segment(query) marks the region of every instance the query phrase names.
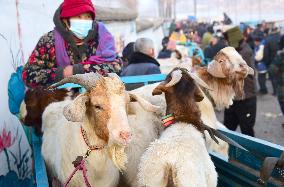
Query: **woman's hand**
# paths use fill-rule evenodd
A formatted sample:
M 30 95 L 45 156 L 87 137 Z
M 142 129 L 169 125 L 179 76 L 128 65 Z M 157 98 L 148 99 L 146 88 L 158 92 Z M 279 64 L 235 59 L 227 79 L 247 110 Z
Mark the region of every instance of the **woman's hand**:
M 63 71 L 63 74 L 64 78 L 68 77 L 73 75 L 73 66 L 71 65 L 69 65 L 65 67 Z

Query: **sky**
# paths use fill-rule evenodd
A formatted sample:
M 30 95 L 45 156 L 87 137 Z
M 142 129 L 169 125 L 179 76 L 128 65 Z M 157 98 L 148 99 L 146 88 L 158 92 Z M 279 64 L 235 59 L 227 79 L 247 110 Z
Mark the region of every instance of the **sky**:
M 239 23 L 241 21 L 248 21 L 265 20 L 269 21 L 278 20 L 284 20 L 284 0 L 197 0 L 197 17 L 207 20 L 217 19 L 221 17 L 223 12 L 227 13 L 235 23 Z M 139 5 L 138 7 L 140 16 L 144 17 L 148 17 L 157 16 L 158 6 L 157 0 L 138 0 Z M 193 4 L 193 0 L 176 0 L 177 2 L 176 11 L 177 9 L 177 18 L 183 18 L 194 14 Z

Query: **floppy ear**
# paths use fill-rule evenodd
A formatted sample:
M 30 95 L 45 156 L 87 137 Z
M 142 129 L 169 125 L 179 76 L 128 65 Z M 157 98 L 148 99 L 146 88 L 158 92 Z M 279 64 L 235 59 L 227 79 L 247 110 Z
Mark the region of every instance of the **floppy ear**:
M 82 122 L 85 115 L 86 109 L 86 103 L 89 99 L 87 93 L 83 93 L 85 94 L 81 94 L 74 99 L 73 102 L 64 107 L 63 113 L 65 117 L 68 121 L 75 122 Z
M 196 102 L 200 102 L 201 101 L 204 99 L 204 96 L 200 89 L 201 88 L 196 87 L 195 91 L 194 92 L 194 98 Z
M 152 92 L 153 97 L 154 96 L 157 95 L 161 95 L 164 91 L 165 93 L 167 89 L 166 84 L 165 82 L 161 82 Z
M 211 61 L 208 65 L 207 70 L 207 72 L 210 74 L 215 77 L 220 78 L 226 78 L 226 76 L 223 72 L 221 65 L 215 60 Z
M 145 110 L 151 112 L 159 113 L 160 111 L 160 107 L 152 104 L 143 98 L 132 93 L 129 93 L 131 103 L 132 102 L 138 102 L 141 107 Z M 130 114 L 135 113 L 131 107 L 131 106 L 130 104 L 129 113 Z

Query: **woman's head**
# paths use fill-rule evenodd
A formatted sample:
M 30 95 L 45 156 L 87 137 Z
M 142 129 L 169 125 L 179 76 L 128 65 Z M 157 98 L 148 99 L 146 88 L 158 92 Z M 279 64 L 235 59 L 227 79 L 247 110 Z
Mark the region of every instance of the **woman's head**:
M 68 29 L 69 30 L 79 39 L 81 40 L 87 37 L 88 33 L 92 29 L 93 25 L 93 19 L 94 21 L 96 15 L 94 6 L 93 5 L 91 1 L 92 0 L 64 0 L 64 1 L 61 7 L 61 11 L 60 16 L 63 21 Z
M 96 12 L 91 0 L 64 0 L 63 5 L 62 3 L 60 17 L 63 19 L 77 18 L 78 19 L 88 19 L 92 18 L 94 20 L 96 16 Z

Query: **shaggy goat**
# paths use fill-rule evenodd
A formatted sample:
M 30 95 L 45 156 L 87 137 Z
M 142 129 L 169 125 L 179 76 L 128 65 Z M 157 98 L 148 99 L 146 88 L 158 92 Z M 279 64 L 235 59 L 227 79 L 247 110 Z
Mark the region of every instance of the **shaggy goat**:
M 213 61 L 209 63 L 208 67 L 197 67 L 196 70 L 200 78 L 204 80 L 213 90 L 209 90 L 209 94 L 212 99 L 213 104 L 215 105 L 217 109 L 221 109 L 226 108 L 233 104 L 233 100 L 235 96 L 239 97 L 243 97 L 244 93 L 244 79 L 249 75 L 254 75 L 254 70 L 250 67 L 247 64 L 243 59 L 241 55 L 232 47 L 223 48 L 215 57 Z
M 201 120 L 201 116 L 200 111 L 196 103 L 203 100 L 203 94 L 192 77 L 193 73 L 190 73 L 183 69 L 175 69 L 168 75 L 166 80 L 158 85 L 154 90 L 152 94 L 155 95 L 160 95 L 164 92 L 167 105 L 166 111 L 166 115 L 172 115 L 174 119 L 164 119 L 166 120 L 164 125 L 167 127 L 160 137 L 160 138 L 151 143 L 149 147 L 143 155 L 140 163 L 138 177 L 140 186 L 153 187 L 161 187 L 173 185 L 178 187 L 199 186 L 205 187 L 208 186 L 212 187 L 217 186 L 217 174 L 213 163 L 211 160 L 206 148 L 204 130 L 204 126 Z
M 129 104 L 131 100 L 137 101 L 142 107 L 153 112 L 157 108 L 141 98 L 126 92 L 125 87 L 118 77 L 110 73 L 108 78 L 97 74 L 89 73 L 90 74 L 77 75 L 67 78 L 56 84 L 52 87 L 56 87 L 69 82 L 78 84 L 86 88 L 86 92 L 79 95 L 72 101 L 65 101 L 50 104 L 45 110 L 43 114 L 42 123 L 43 137 L 42 152 L 50 177 L 56 177 L 62 184 L 74 169 L 72 162 L 79 156 L 86 156 L 87 175 L 91 186 L 103 186 L 108 187 L 117 185 L 119 177 L 119 170 L 123 170 L 127 159 L 124 149 L 128 145 L 131 138 L 131 133 L 127 117 L 127 110 L 131 110 Z M 84 186 L 84 180 L 81 174 L 75 174 L 68 186 Z
M 66 100 L 73 100 L 79 93 L 79 88 L 49 90 L 41 87 L 33 89 L 30 89 L 26 92 L 24 100 L 21 104 L 20 111 L 20 121 L 25 125 L 34 127 L 36 134 L 41 134 L 42 120 L 42 115 L 46 107 L 50 104 L 54 102 L 60 102 Z

